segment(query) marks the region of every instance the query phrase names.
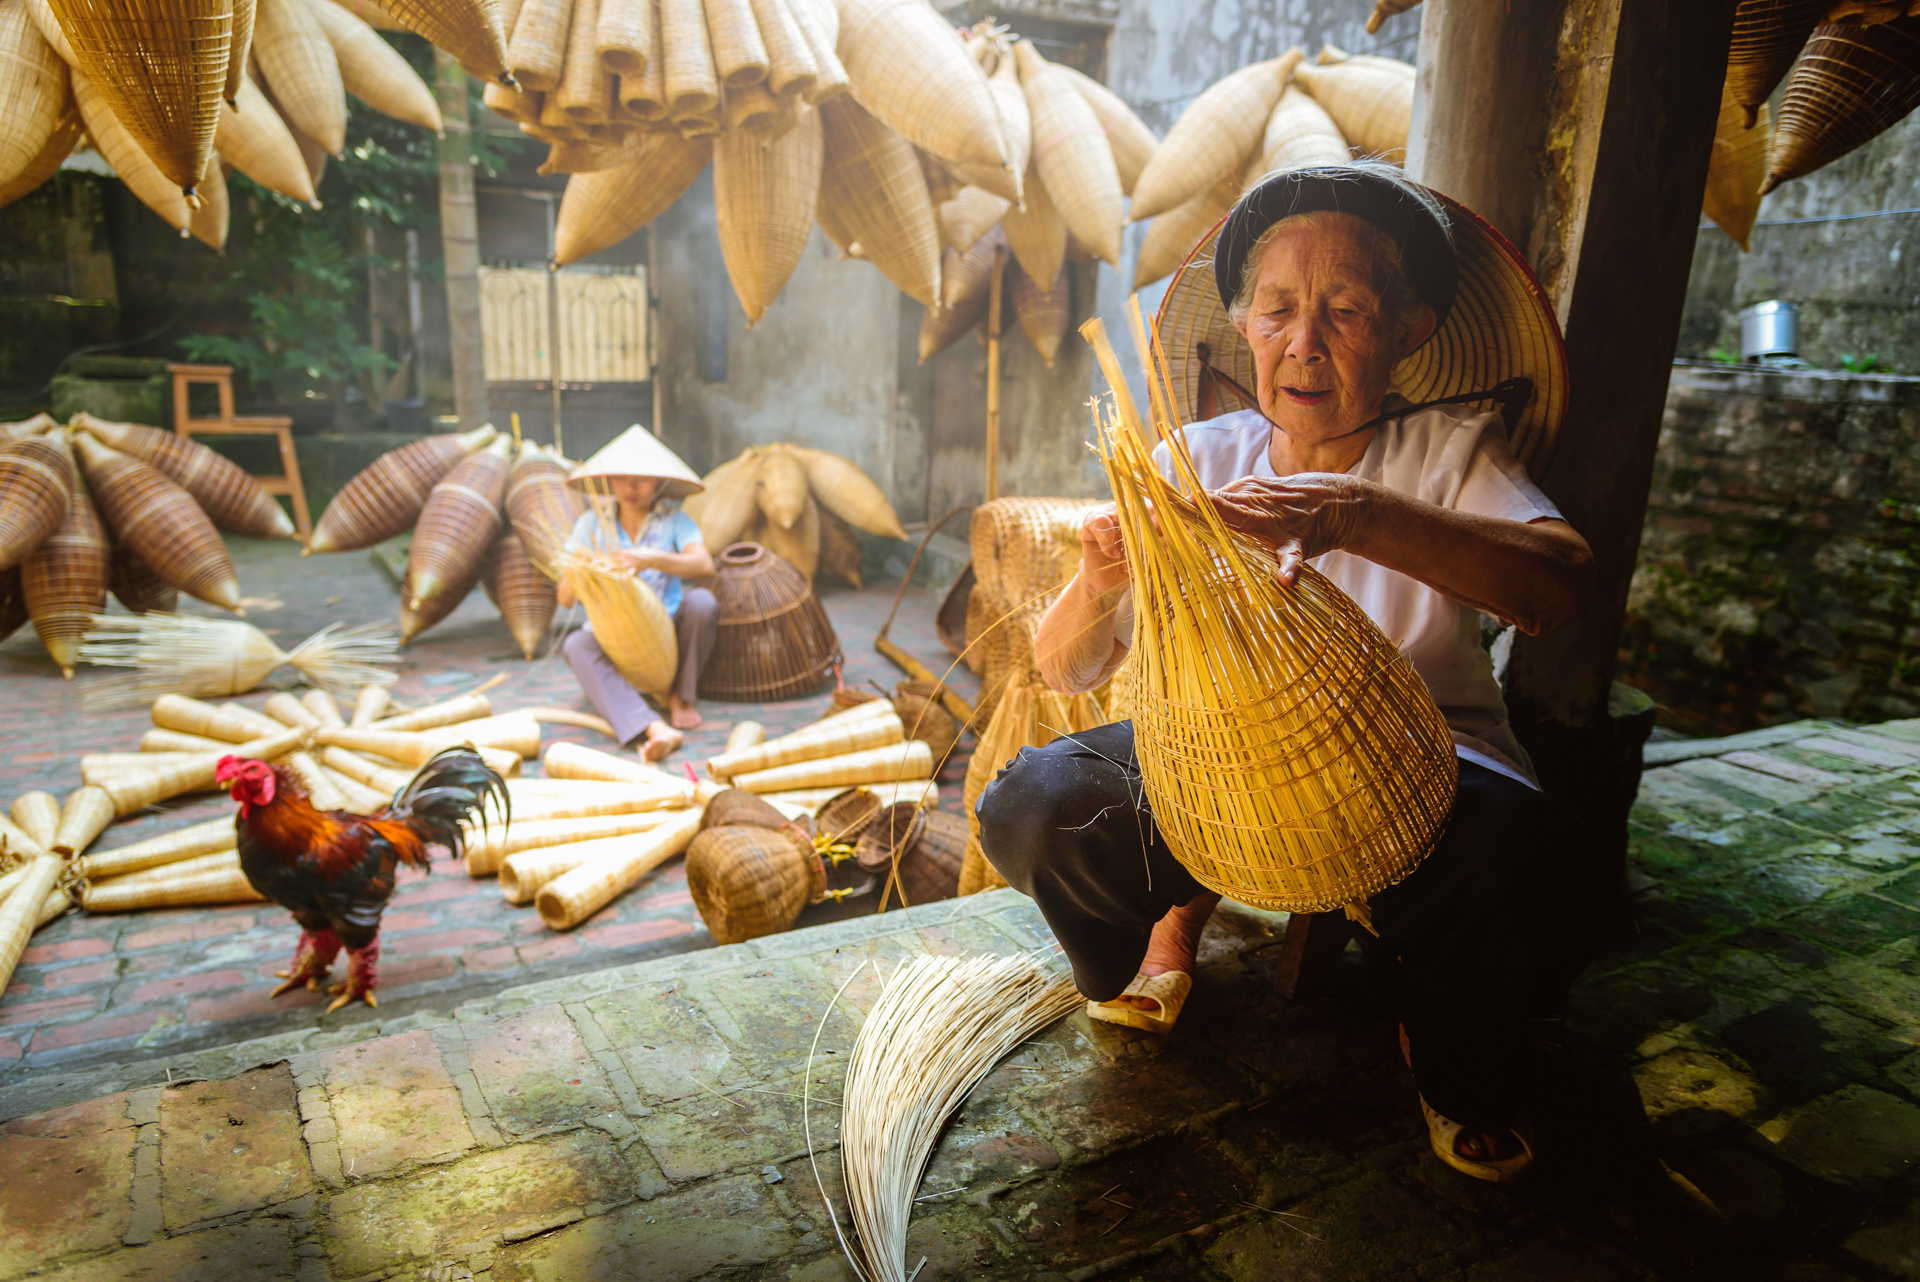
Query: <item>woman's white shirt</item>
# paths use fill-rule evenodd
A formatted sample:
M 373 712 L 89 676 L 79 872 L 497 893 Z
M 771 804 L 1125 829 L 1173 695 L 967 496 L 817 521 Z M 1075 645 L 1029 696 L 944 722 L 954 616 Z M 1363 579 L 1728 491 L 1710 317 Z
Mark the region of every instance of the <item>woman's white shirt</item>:
M 1481 641 L 1480 613 L 1405 575 L 1345 551 L 1333 551 L 1309 563 L 1352 597 L 1411 660 L 1450 726 L 1458 754 L 1537 787 L 1530 761 L 1511 730 L 1502 694 Z M 1523 523 L 1562 516 L 1514 459 L 1499 415 L 1460 405 L 1419 411 L 1383 424 L 1349 474 L 1439 506 Z M 1213 491 L 1244 477 L 1276 478 L 1268 453 L 1272 426 L 1259 412 L 1242 410 L 1183 429 L 1202 488 Z M 1131 642 L 1133 615 L 1130 590 L 1116 612 L 1116 637 L 1123 643 Z M 1169 479 L 1175 479 L 1170 445 L 1162 443 L 1155 450 L 1155 462 Z

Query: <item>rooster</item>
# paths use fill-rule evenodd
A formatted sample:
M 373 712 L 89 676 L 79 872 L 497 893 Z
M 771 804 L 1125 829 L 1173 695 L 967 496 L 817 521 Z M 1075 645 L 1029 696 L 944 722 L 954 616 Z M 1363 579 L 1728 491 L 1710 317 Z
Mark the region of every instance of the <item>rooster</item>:
M 347 981 L 328 990 L 339 995 L 328 1008 L 330 1014 L 358 997 L 376 1007 L 378 928 L 402 863 L 429 871 L 428 845 L 441 845 L 457 856 L 463 852 L 462 822 L 477 818 L 484 824 L 489 796 L 510 823 L 510 800 L 503 780 L 471 748 L 451 748 L 428 760 L 389 805 L 371 817 L 313 808 L 298 777 L 285 768 L 229 755 L 217 763 L 216 778 L 239 804 L 236 826 L 241 867 L 253 888 L 289 911 L 303 930 L 291 969 L 276 973 L 286 981 L 274 989 L 274 998 L 298 986 L 317 989 L 344 944 L 350 960 Z

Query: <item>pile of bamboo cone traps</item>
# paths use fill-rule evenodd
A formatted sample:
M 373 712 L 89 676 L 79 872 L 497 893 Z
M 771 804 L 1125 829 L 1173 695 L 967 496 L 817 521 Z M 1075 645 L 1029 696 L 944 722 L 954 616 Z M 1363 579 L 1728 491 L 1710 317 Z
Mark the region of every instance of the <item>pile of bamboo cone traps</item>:
M 1411 64 L 1369 55 L 1353 56 L 1328 45 L 1310 65 L 1297 47 L 1276 58 L 1242 68 L 1209 87 L 1184 112 L 1140 174 L 1132 190 L 1131 220 L 1153 219 L 1138 254 L 1134 284 L 1137 289 L 1171 274 L 1247 189 L 1272 170 L 1374 157 L 1398 164 L 1405 162 L 1416 73 Z
M 233 170 L 288 198 L 311 203 L 327 157 L 341 154 L 346 140 L 348 93 L 393 118 L 437 131 L 443 126 L 433 93 L 405 59 L 359 13 L 374 12 L 386 26 L 418 31 L 484 77 L 503 75 L 503 51 L 496 0 L 394 0 L 384 10 L 326 0 L 152 0 L 137 9 L 100 0 L 0 0 L 0 99 L 8 103 L 7 134 L 0 142 L 0 206 L 45 183 L 77 146 L 92 145 L 140 200 L 177 230 L 220 250 L 225 244 L 229 208 L 225 174 Z
M 906 534 L 882 489 L 854 463 L 828 451 L 784 444 L 751 447 L 703 477 L 704 491 L 685 500 L 684 510 L 699 526 L 707 546 L 716 556 L 730 544 L 744 540 L 765 546 L 812 580 L 821 568 L 855 587 L 861 587 L 860 551 L 852 530 L 903 540 Z
M 562 544 L 588 503 L 565 483 L 573 464 L 549 448 L 517 441 L 488 428 L 426 437 L 386 453 L 351 479 L 327 506 L 309 539 L 308 552 L 325 553 L 364 549 L 413 530 L 408 567 L 402 590 L 400 636 L 403 646 L 450 614 L 477 585 L 484 586 L 528 660 L 544 646 L 557 609 L 556 585 L 562 571 Z
M 78 664 L 83 639 L 106 606 L 109 593 L 137 615 L 173 611 L 181 592 L 221 608 L 241 611 L 240 587 L 221 532 L 257 537 L 298 537 L 293 525 L 276 501 L 239 467 L 196 441 L 145 426 L 108 422 L 80 412 L 66 428 L 44 415 L 24 423 L 0 425 L 0 640 L 31 619 L 50 655 L 69 678 Z

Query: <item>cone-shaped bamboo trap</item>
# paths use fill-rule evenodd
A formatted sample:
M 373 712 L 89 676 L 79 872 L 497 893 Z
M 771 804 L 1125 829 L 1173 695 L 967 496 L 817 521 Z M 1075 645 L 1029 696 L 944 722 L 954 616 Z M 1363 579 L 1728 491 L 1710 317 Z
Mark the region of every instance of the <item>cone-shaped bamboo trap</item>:
M 545 576 L 533 562 L 519 537 L 509 534 L 497 541 L 492 551 L 490 594 L 526 659 L 533 660 L 540 650 L 553 621 L 557 608 L 557 594 L 554 582 Z
M 1070 279 L 1064 272 L 1058 274 L 1051 289 L 1042 290 L 1024 271 L 1016 270 L 1008 284 L 1009 299 L 1022 330 L 1040 354 L 1048 368 L 1052 370 L 1061 345 L 1069 331 L 1071 318 Z
M 826 450 L 789 445 L 788 450 L 802 463 L 810 490 L 818 501 L 855 528 L 878 536 L 905 540 L 907 536 L 892 506 L 879 486 L 858 466 L 845 458 Z
M 226 83 L 233 24 L 233 0 L 136 0 L 132 3 L 114 3 L 109 0 L 48 0 L 82 72 L 101 90 L 114 112 L 166 178 L 185 193 L 191 194 L 204 173 L 213 149 L 222 95 Z
M 870 748 L 831 757 L 801 761 L 734 776 L 730 782 L 736 787 L 763 794 L 827 787 L 843 788 L 856 785 L 883 784 L 933 778 L 934 764 L 929 746 L 923 741 L 909 740 L 880 747 Z
M 1210 86 L 1182 113 L 1143 170 L 1134 188 L 1129 217 L 1136 222 L 1162 214 L 1200 195 L 1228 175 L 1238 175 L 1257 146 L 1265 124 L 1280 99 L 1288 77 L 1304 55 L 1295 48 L 1278 58 L 1244 67 Z
M 1723 92 L 1743 109 L 1743 126 L 1753 126 L 1759 110 L 1792 65 L 1816 25 L 1831 6 L 1832 0 L 1742 0 L 1736 8 Z
M 574 928 L 670 858 L 683 852 L 700 829 L 700 813 L 696 809 L 649 832 L 622 839 L 624 850 L 567 871 L 541 887 L 535 901 L 542 920 L 551 929 L 560 930 Z
M 843 755 L 850 752 L 904 742 L 906 736 L 903 722 L 887 700 L 874 700 L 877 710 L 873 715 L 854 718 L 833 718 L 737 752 L 723 753 L 708 760 L 708 771 L 716 778 L 723 779 L 790 763 Z
M 0 7 L 0 100 L 8 103 L 9 115 L 4 132 L 0 132 L 0 189 L 27 174 L 57 130 L 70 98 L 66 65 L 40 31 L 21 2 Z
M 353 477 L 330 502 L 313 531 L 307 550 L 317 553 L 354 550 L 369 547 L 413 528 L 433 487 L 464 458 L 488 445 L 498 434 L 490 425 L 468 433 L 431 436 L 388 452 Z
M 946 1121 L 997 1061 L 1051 1023 L 1078 1008 L 1083 1001 L 1070 976 L 1060 974 L 1035 955 L 1002 958 L 921 956 L 900 963 L 864 1021 L 847 1063 L 839 1137 L 846 1188 L 858 1245 L 840 1241 L 857 1274 L 868 1282 L 907 1282 L 913 1267 L 907 1256 L 907 1232 L 919 1183 Z M 810 1110 L 805 1110 L 807 1148 L 813 1151 Z M 812 1085 L 810 1052 L 806 1094 Z
M 1132 716 L 1142 778 L 1155 820 L 1171 851 L 1204 886 L 1256 906 L 1300 913 L 1342 908 L 1364 921 L 1366 897 L 1404 878 L 1420 862 L 1448 819 L 1458 775 L 1451 732 L 1410 661 L 1353 601 L 1310 567 L 1289 587 L 1276 581 L 1277 555 L 1270 547 L 1226 527 L 1214 506 L 1188 498 L 1202 489 L 1177 425 L 1155 425 L 1172 446 L 1179 485 L 1159 472 L 1123 384 L 1101 414 L 1101 449 L 1126 542 L 1136 621 L 1129 657 L 1115 681 Z M 1108 368 L 1119 368 L 1096 320 L 1083 329 Z
M 510 526 L 525 547 L 528 556 L 546 577 L 557 581 L 560 571 L 557 557 L 579 516 L 587 510 L 586 498 L 565 483 L 573 465 L 552 448 L 523 444 L 510 472 L 506 502 Z
M 162 472 L 83 433 L 73 439 L 92 494 L 111 529 L 162 579 L 205 602 L 237 611 L 242 603 L 233 564 L 216 529 L 190 494 Z
M 1750 247 L 1749 241 L 1761 203 L 1760 187 L 1766 176 L 1770 133 L 1767 105 L 1763 103 L 1751 128 L 1744 123 L 1744 110 L 1728 91 L 1723 94 L 1703 201 L 1703 211 L 1746 252 Z
M 35 435 L 0 444 L 0 570 L 19 565 L 64 523 L 75 480 L 75 470 L 70 453 L 58 443 Z
M 71 78 L 69 74 L 66 104 L 47 139 L 13 180 L 0 185 L 0 207 L 4 207 L 39 188 L 57 172 L 79 144 L 85 133 L 84 121 L 71 91 Z
M 1040 55 L 1030 41 L 1021 41 L 1015 51 L 1032 119 L 1033 161 L 1071 232 L 1096 256 L 1116 267 L 1119 261 L 1125 211 L 1124 197 L 1113 155 L 1096 115 L 1075 83 Z
M 622 241 L 671 206 L 692 184 L 713 157 L 711 139 L 687 140 L 674 133 L 649 134 L 635 142 L 636 157 L 618 168 L 576 175 L 568 183 L 557 215 L 555 263 L 565 265 Z
M 788 930 L 806 904 L 826 898 L 827 882 L 820 855 L 802 832 L 790 823 L 775 829 L 753 826 L 712 826 L 696 835 L 685 852 L 688 889 L 704 923 L 719 944 L 737 943 Z
M 158 577 L 132 549 L 123 546 L 112 550 L 108 585 L 113 597 L 132 613 L 139 614 L 177 611 L 179 590 Z
M 333 156 L 339 156 L 345 145 L 347 118 L 345 94 L 337 57 L 308 0 L 256 0 L 253 55 L 277 102 L 295 129 Z
M 32 791 L 14 798 L 8 812 L 13 822 L 43 848 L 51 848 L 59 827 L 61 808 L 60 802 L 48 792 Z
M 93 617 L 105 609 L 112 560 L 106 533 L 89 497 L 84 480 L 76 474 L 65 521 L 22 565 L 22 581 L 28 612 L 48 652 L 68 679 L 72 679 L 84 636 Z
M 860 244 L 868 257 L 894 284 L 928 308 L 939 305 L 940 237 L 925 179 L 911 143 L 851 100 L 838 100 L 820 109 L 825 133 L 825 162 L 821 187 L 821 205 Z M 977 67 L 955 48 L 977 75 Z
M 1774 130 L 1763 195 L 1785 182 L 1812 172 L 1864 145 L 1920 106 L 1920 17 L 1867 26 L 1835 24 L 1816 27 L 1788 76 Z
M 1154 218 L 1149 225 L 1137 256 L 1134 288 L 1138 290 L 1175 272 L 1208 233 L 1230 212 L 1243 190 L 1241 173 L 1233 173 L 1224 177 L 1206 192 Z M 1341 152 L 1345 164 L 1346 149 L 1343 144 Z
M 479 577 L 484 559 L 500 532 L 502 503 L 510 469 L 511 440 L 503 436 L 456 465 L 431 491 L 417 523 L 410 548 L 401 619 L 401 640 L 404 645 L 429 625 L 428 614 L 444 617 Z
M 310 3 L 309 7 L 334 50 L 344 91 L 389 116 L 439 133 L 443 124 L 433 93 L 408 62 L 369 25 L 339 5 L 332 3 Z
M 28 617 L 19 567 L 0 570 L 0 641 L 8 638 L 24 624 Z
M 823 151 L 820 113 L 808 109 L 794 129 L 772 141 L 741 130 L 728 131 L 715 145 L 714 183 L 720 241 L 727 270 L 751 327 L 767 310 L 801 261 L 810 234 L 819 197 Z
M 682 510 L 697 523 L 709 549 L 723 549 L 740 540 L 753 520 L 757 507 L 757 482 L 761 450 L 754 446 L 716 468 L 703 479 L 704 490 L 684 501 Z
M 109 422 L 83 412 L 74 415 L 73 424 L 118 451 L 152 465 L 187 491 L 220 531 L 256 538 L 298 538 L 297 530 L 282 508 L 252 476 L 216 452 L 194 440 L 137 424 Z
M 954 36 L 948 23 L 923 0 L 842 0 L 837 48 L 866 110 L 917 145 L 934 154 L 965 164 L 983 186 L 997 174 L 1002 185 L 993 190 L 1010 200 L 1018 196 L 997 111 L 984 71 Z
M 1071 734 L 1099 726 L 1113 720 L 1099 700 L 1088 694 L 1066 695 L 1051 690 L 1039 679 L 1029 659 L 1023 660 L 1003 686 L 987 725 L 981 731 L 963 783 L 963 809 L 967 828 L 964 856 L 959 876 L 958 893 L 965 895 L 1006 885 L 983 854 L 976 808 L 981 794 L 996 775 L 1014 759 L 1022 748 L 1045 746 L 1064 733 Z
M 1005 213 L 1001 224 L 1013 255 L 1025 271 L 1037 282 L 1045 282 L 1049 288 L 1064 264 L 1068 235 L 1067 227 L 1037 170 L 1030 167 L 1025 183 L 1025 208 L 1011 208 Z
M 621 675 L 643 693 L 662 694 L 671 687 L 679 664 L 676 628 L 657 594 L 634 574 L 604 557 L 581 551 L 562 552 L 561 563 L 592 626 L 594 636 Z
M 1159 143 L 1149 128 L 1120 97 L 1099 82 L 1064 64 L 1053 64 L 1069 78 L 1086 99 L 1106 134 L 1123 191 L 1131 196 L 1139 177 L 1157 149 Z
M 239 620 L 216 620 L 158 612 L 134 616 L 100 615 L 94 618 L 79 657 L 90 664 L 136 669 L 135 673 L 92 682 L 85 693 L 88 710 L 128 706 L 154 700 L 167 692 L 207 697 L 240 694 L 255 688 L 282 664 L 294 667 L 306 682 L 344 697 L 368 684 L 389 684 L 394 678 L 395 641 L 391 632 L 374 624 L 348 628 L 333 624 L 285 652 L 257 628 Z
M 509 82 L 506 66 L 506 42 L 500 0 L 382 0 L 381 7 L 404 27 L 425 37 L 430 43 L 447 51 L 469 72 L 482 81 Z
M 708 663 L 700 674 L 699 693 L 704 698 L 760 702 L 792 698 L 816 690 L 842 659 L 838 638 L 806 579 L 793 567 L 755 544 L 734 544 L 719 555 L 713 587 L 718 606 L 716 642 Z
M 1292 79 L 1321 104 L 1358 155 L 1377 156 L 1395 164 L 1404 163 L 1409 134 L 1415 79 L 1414 67 L 1395 60 L 1361 55 L 1328 66 L 1302 66 L 1295 69 Z

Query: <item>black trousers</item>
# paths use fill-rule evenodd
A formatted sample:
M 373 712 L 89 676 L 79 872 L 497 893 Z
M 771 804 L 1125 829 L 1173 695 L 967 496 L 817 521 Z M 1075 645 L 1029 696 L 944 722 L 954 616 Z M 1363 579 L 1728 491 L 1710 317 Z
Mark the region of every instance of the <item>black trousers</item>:
M 1527 1019 L 1554 1011 L 1598 947 L 1617 908 L 1618 883 L 1571 814 L 1533 788 L 1463 759 L 1456 799 L 1443 833 L 1414 873 L 1368 900 L 1377 940 L 1366 941 L 1390 960 L 1396 1013 L 1409 1034 L 1415 1077 L 1426 1100 L 1441 1114 L 1472 1129 L 1497 1130 L 1510 1124 L 1521 1086 Z M 1138 972 L 1154 922 L 1205 890 L 1174 857 L 1155 826 L 1139 779 L 1131 722 L 1120 722 L 1022 750 L 983 793 L 977 806 L 984 853 L 1009 884 L 1034 898 L 1072 962 L 1081 991 L 1097 1001 L 1116 997 Z

